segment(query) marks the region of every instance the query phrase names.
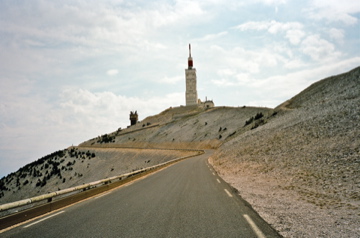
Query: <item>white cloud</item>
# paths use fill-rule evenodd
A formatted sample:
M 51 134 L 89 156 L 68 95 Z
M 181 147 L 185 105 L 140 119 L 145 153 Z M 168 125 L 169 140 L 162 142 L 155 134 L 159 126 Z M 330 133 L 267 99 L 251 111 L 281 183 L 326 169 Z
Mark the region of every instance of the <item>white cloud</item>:
M 259 48 L 255 50 L 247 49 L 239 47 L 225 49 L 217 45 L 214 45 L 210 47 L 212 55 L 216 55 L 216 59 L 213 59 L 214 65 L 213 67 L 216 69 L 220 66 L 223 67 L 219 70 L 221 71 L 217 70 L 217 74 L 222 77 L 226 76 L 221 70 L 225 69 L 234 72 L 240 72 L 250 74 L 255 74 L 260 73 L 262 69 L 270 68 L 278 66 L 280 62 L 284 62 L 284 57 L 278 52 L 278 48 L 274 47 Z
M 285 22 L 287 23 L 278 22 L 274 20 L 270 21 L 250 21 L 239 25 L 234 28 L 236 28 L 242 31 L 251 30 L 258 30 L 258 31 L 262 30 L 266 30 L 270 33 L 272 34 L 276 34 L 281 32 L 285 32 L 289 30 L 293 30 L 297 29 L 300 30 L 303 28 L 303 24 L 302 24 L 298 22 Z
M 256 22 L 252 21 L 241 24 L 235 27 L 235 28 L 240 30 L 243 31 L 254 30 L 261 31 L 265 30 L 271 34 L 276 34 L 285 33 L 285 38 L 289 40 L 291 44 L 296 45 L 298 45 L 306 34 L 303 29 L 304 27 L 303 23 L 297 22 L 278 22 L 274 20 L 270 21 L 262 21 Z
M 360 65 L 360 57 L 355 57 L 350 59 L 340 61 L 336 60 L 333 61 L 315 68 L 308 68 L 284 74 L 273 75 L 268 77 L 259 78 L 253 77 L 249 74 L 240 73 L 235 75 L 232 71 L 227 78 L 223 78 L 220 80 L 212 80 L 216 85 L 224 87 L 235 87 L 239 86 L 242 87 L 255 88 L 267 94 L 274 93 L 273 98 L 278 98 L 284 100 L 293 96 L 314 82 L 332 75 L 337 74 L 340 72 L 345 72 L 354 68 Z
M 225 68 L 227 69 L 221 69 L 217 70 L 217 74 L 221 77 L 226 76 L 232 76 L 236 74 L 236 71 L 229 69 Z
M 231 80 L 223 78 L 219 79 L 215 79 L 211 80 L 212 83 L 217 86 L 227 87 L 232 86 L 237 86 L 237 84 Z
M 109 76 L 114 76 L 118 74 L 120 72 L 116 69 L 112 69 L 110 70 L 109 70 L 105 73 Z
M 301 49 L 303 53 L 309 56 L 314 60 L 319 61 L 327 61 L 334 58 L 338 58 L 341 54 L 340 52 L 336 51 L 335 46 L 329 42 L 323 39 L 318 35 L 311 35 L 307 37 L 306 37 L 301 44 Z
M 250 21 L 239 25 L 235 27 L 233 27 L 242 31 L 252 30 L 256 30 L 261 31 L 259 30 L 264 30 L 268 29 L 271 24 L 271 22 L 265 21 L 257 22 L 259 21 Z
M 292 22 L 280 23 L 282 22 L 271 21 L 271 23 L 268 29 L 269 32 L 275 34 L 279 32 L 285 32 L 289 30 L 300 29 L 304 28 L 303 27 L 303 25 L 301 23 L 297 22 Z
M 355 57 L 350 59 L 339 61 L 335 60 L 326 64 L 313 68 L 308 68 L 284 74 L 271 76 L 260 78 L 253 77 L 247 74 L 241 74 L 235 75 L 232 73 L 229 77 L 218 80 L 211 80 L 215 85 L 230 88 L 228 87 L 237 88 L 246 87 L 249 91 L 253 92 L 257 95 L 256 99 L 250 99 L 251 105 L 268 106 L 276 106 L 295 95 L 313 83 L 319 80 L 341 72 L 345 72 L 352 69 L 360 64 L 360 57 Z M 271 102 L 271 104 L 264 104 L 264 102 Z
M 107 127 L 110 125 L 121 125 L 123 126 L 128 124 L 128 113 L 132 110 L 137 110 L 142 118 L 156 112 L 159 112 L 171 106 L 179 106 L 182 101 L 183 93 L 173 93 L 162 96 L 158 96 L 149 98 L 129 97 L 118 95 L 108 91 L 108 92 L 93 93 L 87 90 L 81 89 L 70 89 L 72 88 L 62 91 L 59 112 L 66 114 L 61 116 L 65 119 L 70 117 L 71 118 L 75 117 L 85 121 L 92 122 L 96 128 Z M 86 123 L 85 132 L 87 129 L 88 123 Z
M 168 5 L 164 4 L 162 7 L 148 13 L 146 20 L 152 24 L 156 27 L 161 27 L 166 26 L 170 24 L 179 23 L 179 24 L 187 22 L 186 20 L 193 18 L 197 16 L 201 16 L 205 14 L 205 12 L 202 8 L 198 2 L 186 0 L 184 1 L 176 1 L 174 5 Z
M 252 21 L 244 23 L 234 28 L 244 31 L 254 30 L 259 31 L 266 31 L 272 34 L 285 34 L 284 36 L 293 46 L 297 46 L 297 48 L 291 48 L 289 46 L 287 51 L 291 54 L 276 56 L 276 52 L 272 57 L 266 54 L 269 59 L 272 59 L 273 65 L 276 65 L 278 61 L 284 62 L 285 68 L 298 68 L 305 64 L 299 60 L 299 55 L 303 54 L 310 57 L 313 61 L 322 61 L 327 62 L 338 58 L 342 56 L 342 54 L 333 43 L 323 38 L 318 34 L 314 34 L 304 31 L 304 25 L 299 22 L 287 22 L 283 23 L 272 20 L 273 21 L 262 21 L 256 22 Z M 332 27 L 334 28 L 326 29 L 326 31 L 329 37 L 337 42 L 342 44 L 345 36 L 344 30 Z M 275 42 L 275 48 L 281 44 L 280 42 Z M 298 56 L 294 56 L 293 52 L 297 52 Z
M 5 151 L 10 152 L 5 156 L 10 156 L 11 152 L 16 151 L 17 156 L 11 166 L 7 165 L 7 169 L 15 169 L 44 155 L 44 150 L 48 153 L 65 148 L 73 144 L 76 145 L 81 142 L 105 133 L 113 132 L 120 127 L 126 127 L 129 123 L 128 115 L 130 111 L 137 110 L 141 120 L 148 116 L 153 115 L 162 111 L 171 106 L 180 106 L 184 100 L 184 93 L 171 93 L 148 98 L 130 97 L 115 94 L 107 91 L 98 93 L 94 93 L 84 89 L 67 88 L 61 92 L 57 101 L 53 102 L 48 102 L 46 98 L 29 96 L 25 91 L 21 96 L 11 97 L 2 95 L 0 106 L 0 149 L 4 155 Z M 3 158 L 0 155 L 0 164 Z M 7 89 L 12 88 L 9 85 Z
M 341 1 L 335 0 L 315 0 L 311 2 L 311 7 L 305 10 L 309 17 L 313 19 L 320 20 L 324 19 L 330 22 L 341 22 L 347 25 L 353 25 L 357 23 L 358 19 L 352 15 L 360 12 L 360 5 L 358 1 L 350 0 L 345 0 Z
M 241 86 L 250 85 L 252 84 L 252 80 L 253 80 L 250 76 L 249 74 L 243 73 L 237 73 L 235 79 L 236 77 L 236 81 L 238 85 L 243 85 Z
M 295 69 L 302 68 L 306 66 L 306 63 L 297 58 L 292 58 L 294 59 L 286 60 L 284 63 L 284 67 L 287 69 Z
M 339 43 L 343 43 L 344 41 L 344 37 L 345 35 L 344 30 L 336 28 L 332 28 L 327 32 L 329 32 L 329 36 L 333 39 L 337 41 Z
M 222 32 L 214 34 L 210 34 L 206 35 L 201 38 L 197 39 L 194 39 L 194 41 L 207 41 L 216 39 L 224 36 L 228 34 L 228 32 L 226 31 L 222 31 Z
M 298 45 L 300 43 L 302 39 L 305 35 L 304 31 L 296 29 L 294 30 L 289 30 L 286 32 L 286 36 L 285 37 L 289 40 L 291 44 L 296 45 Z
M 309 56 L 316 61 L 322 60 L 326 61 L 331 60 L 334 58 L 338 58 L 341 54 L 335 47 L 333 44 L 317 35 L 307 35 L 303 30 L 303 24 L 296 22 L 291 22 L 283 23 L 275 21 L 263 21 L 259 22 L 248 22 L 237 26 L 236 28 L 243 31 L 250 30 L 267 30 L 270 34 L 285 33 L 285 38 L 287 38 L 292 45 L 298 45 L 301 52 Z M 343 31 L 333 28 L 329 32 L 330 36 L 336 40 L 341 41 L 343 37 Z M 287 68 L 295 68 L 302 63 L 297 60 L 294 61 L 290 55 L 288 55 L 291 63 L 287 60 L 282 59 L 281 61 L 287 61 L 284 66 Z M 267 65 L 276 65 L 277 61 L 281 59 L 281 57 L 275 57 L 271 54 L 263 54 L 271 61 L 268 61 Z
M 337 10 L 341 12 L 352 13 L 356 13 L 360 11 L 360 6 L 358 2 L 357 1 L 349 0 L 344 0 L 340 1 L 336 0 L 315 0 L 311 1 L 311 3 L 314 7 L 321 8 L 337 9 Z
M 8 33 L 17 33 L 19 40 L 23 39 L 30 45 L 34 47 L 48 44 L 59 45 L 65 47 L 70 47 L 74 44 L 78 47 L 86 47 L 89 51 L 94 52 L 105 49 L 110 51 L 131 47 L 148 49 L 149 48 L 164 48 L 164 46 L 158 42 L 151 41 L 147 36 L 152 34 L 155 29 L 176 25 L 177 26 L 191 24 L 191 19 L 204 16 L 206 13 L 201 7 L 199 3 L 191 1 L 178 1 L 174 3 L 165 3 L 160 6 L 157 2 L 152 4 L 147 8 L 134 8 L 130 7 L 125 3 L 119 3 L 117 7 L 113 7 L 106 3 L 79 2 L 68 4 L 58 4 L 54 2 L 35 1 L 30 4 L 14 5 L 9 4 L 4 14 L 3 19 L 9 18 L 9 21 L 0 20 L 0 29 Z M 35 38 L 42 40 L 40 41 L 32 40 Z
M 212 79 L 211 82 L 216 85 L 219 86 L 226 87 L 233 86 L 237 85 L 237 83 L 232 81 L 231 79 L 237 74 L 236 70 L 231 69 L 227 68 L 223 68 L 225 69 L 221 69 L 217 70 L 217 75 L 221 78 L 219 79 Z
M 163 84 L 163 83 L 166 84 L 175 84 L 179 82 L 180 81 L 184 80 L 185 76 L 178 76 L 170 77 L 166 76 L 158 80 L 154 80 L 158 83 Z
M 335 60 L 322 65 L 318 67 L 304 69 L 286 74 L 273 76 L 268 77 L 263 79 L 255 80 L 253 86 L 257 87 L 270 92 L 276 92 L 278 97 L 284 97 L 289 98 L 295 95 L 313 83 L 324 78 L 328 77 L 332 75 L 339 74 L 339 72 L 346 72 L 352 69 L 360 64 L 360 57 L 356 57 L 341 61 Z
M 258 0 L 258 1 L 263 3 L 267 5 L 275 5 L 284 4 L 288 1 L 286 0 Z

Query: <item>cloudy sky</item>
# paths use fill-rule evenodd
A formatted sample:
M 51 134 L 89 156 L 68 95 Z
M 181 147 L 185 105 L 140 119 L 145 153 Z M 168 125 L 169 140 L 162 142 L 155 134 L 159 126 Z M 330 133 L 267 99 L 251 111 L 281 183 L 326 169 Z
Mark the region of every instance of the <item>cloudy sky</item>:
M 16 170 L 20 167 L 45 155 L 128 125 L 130 110 L 137 110 L 141 121 L 147 116 L 156 114 L 171 106 L 185 105 L 185 69 L 187 65 L 188 43 L 192 43 L 192 54 L 198 78 L 198 94 L 201 99 L 213 99 L 217 106 L 259 106 L 274 107 L 293 96 L 314 82 L 325 77 L 345 72 L 360 65 L 360 2 L 352 0 L 311 0 L 307 1 L 275 0 L 204 0 L 200 1 L 178 0 L 104 0 L 100 1 L 0 0 L 0 177 Z

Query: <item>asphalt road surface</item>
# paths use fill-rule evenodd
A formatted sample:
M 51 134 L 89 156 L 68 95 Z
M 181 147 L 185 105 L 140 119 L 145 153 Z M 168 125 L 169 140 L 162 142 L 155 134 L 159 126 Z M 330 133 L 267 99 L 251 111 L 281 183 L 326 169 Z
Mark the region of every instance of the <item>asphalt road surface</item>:
M 240 198 L 232 190 L 212 169 L 207 163 L 207 159 L 212 152 L 208 151 L 205 154 L 182 161 L 160 171 L 111 191 L 86 200 L 43 216 L 4 232 L 0 233 L 0 237 L 83 237 L 244 237 L 248 238 L 255 237 L 281 237 L 265 222 Z

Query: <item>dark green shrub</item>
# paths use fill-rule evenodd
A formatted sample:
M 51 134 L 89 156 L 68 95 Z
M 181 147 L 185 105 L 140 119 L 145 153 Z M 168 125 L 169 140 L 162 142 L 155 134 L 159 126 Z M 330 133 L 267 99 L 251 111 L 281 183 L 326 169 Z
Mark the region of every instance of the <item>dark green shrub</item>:
M 111 136 L 107 134 L 106 134 L 104 135 L 103 135 L 99 138 L 97 142 L 100 143 L 107 143 L 114 142 L 115 138 L 115 136 Z
M 230 137 L 234 135 L 235 135 L 236 131 L 235 131 L 228 136 L 229 137 Z
M 260 113 L 257 113 L 255 117 L 255 120 L 257 120 L 263 117 L 263 115 L 260 111 Z
M 36 185 L 36 187 L 41 186 L 42 183 L 40 179 L 38 179 Z
M 255 129 L 260 126 L 266 123 L 265 122 L 262 118 L 261 120 L 257 121 L 251 128 L 251 130 Z
M 0 191 L 7 191 L 7 186 L 6 188 L 5 183 L 2 178 L 0 181 Z
M 251 117 L 250 119 L 246 121 L 244 127 L 250 124 L 254 121 L 254 117 Z

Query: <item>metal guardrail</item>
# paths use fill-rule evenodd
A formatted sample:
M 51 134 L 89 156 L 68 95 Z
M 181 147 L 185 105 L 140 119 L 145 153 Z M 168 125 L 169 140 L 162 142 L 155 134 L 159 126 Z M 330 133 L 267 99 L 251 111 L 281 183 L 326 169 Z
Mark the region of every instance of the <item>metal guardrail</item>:
M 85 184 L 65 189 L 54 192 L 52 192 L 34 197 L 25 199 L 18 201 L 0 205 L 0 212 L 8 210 L 25 206 L 31 204 L 46 200 L 46 198 L 49 202 L 52 201 L 52 198 L 62 195 L 72 193 L 77 191 L 81 192 L 95 187 L 99 185 L 105 185 L 115 180 L 122 180 L 132 176 L 138 174 L 158 168 L 184 159 L 199 155 L 205 152 L 202 150 L 192 150 L 198 152 L 198 154 L 178 158 L 159 164 L 132 172 L 100 180 Z

